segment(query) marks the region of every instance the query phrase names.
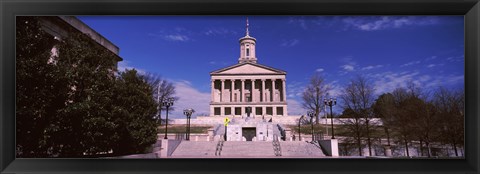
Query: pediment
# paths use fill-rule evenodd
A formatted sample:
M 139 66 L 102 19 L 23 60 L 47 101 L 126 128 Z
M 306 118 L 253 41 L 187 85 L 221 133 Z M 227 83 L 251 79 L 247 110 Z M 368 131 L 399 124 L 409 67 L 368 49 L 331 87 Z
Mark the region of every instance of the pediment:
M 286 74 L 284 71 L 265 66 L 264 65 L 248 63 L 243 63 L 245 64 L 239 64 L 235 65 L 225 68 L 212 72 L 211 74 L 215 74 L 219 75 L 226 74 Z

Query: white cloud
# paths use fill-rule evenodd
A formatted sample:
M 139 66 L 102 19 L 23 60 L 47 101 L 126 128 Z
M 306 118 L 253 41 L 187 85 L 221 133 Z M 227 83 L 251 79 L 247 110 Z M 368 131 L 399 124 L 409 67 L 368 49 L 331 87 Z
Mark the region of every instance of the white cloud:
M 186 29 L 187 28 L 180 27 L 176 26 L 178 27 L 163 27 L 165 28 L 157 31 L 158 32 L 153 33 L 149 33 L 147 34 L 149 37 L 161 39 L 166 41 L 183 42 L 191 41 L 194 40 L 190 37 L 193 35 L 193 32 Z
M 439 18 L 432 16 L 402 16 L 404 17 L 396 16 L 381 16 L 367 17 L 361 16 L 359 17 L 347 17 L 342 20 L 346 27 L 347 28 L 352 28 L 364 31 L 374 31 L 395 28 L 401 28 L 407 26 L 416 26 L 433 25 L 439 23 Z
M 464 75 L 450 75 L 446 76 L 435 76 L 435 78 L 428 82 L 423 85 L 427 88 L 437 88 L 441 86 L 450 85 L 458 83 L 464 83 Z
M 338 81 L 333 81 L 330 83 L 326 84 L 327 87 L 331 89 L 330 90 L 327 95 L 327 97 L 339 98 L 338 97 L 342 94 L 342 85 L 341 87 L 338 83 Z
M 125 60 L 122 61 L 118 63 L 117 68 L 119 72 L 123 72 L 128 69 L 129 70 L 134 69 L 140 74 L 145 74 L 146 72 L 145 70 L 133 67 L 134 66 L 129 65 L 130 63 L 129 61 Z
M 446 58 L 447 61 L 452 62 L 463 62 L 464 60 L 464 56 L 462 55 L 458 56 L 454 56 Z
M 424 60 L 427 61 L 433 60 L 437 58 L 437 56 L 430 56 L 432 57 L 428 57 Z
M 325 70 L 323 68 L 320 68 L 316 69 L 316 72 L 323 72 Z
M 345 71 L 351 72 L 349 71 L 354 71 L 355 69 L 354 65 L 350 64 L 346 64 L 341 66 Z
M 304 87 L 303 83 L 293 81 L 295 82 L 287 83 L 287 98 L 294 98 L 301 97 L 301 96 L 303 92 L 305 87 Z
M 191 39 L 188 36 L 179 34 L 171 34 L 167 35 L 164 36 L 162 37 L 166 40 L 173 41 L 179 41 L 183 42 L 188 41 Z
M 373 83 L 375 89 L 375 93 L 378 94 L 387 93 L 385 92 L 390 92 L 399 87 L 406 87 L 408 82 L 412 81 L 416 84 L 424 83 L 428 80 L 427 76 L 422 77 L 424 78 L 417 79 L 416 76 L 420 74 L 417 72 L 407 72 L 397 73 L 389 72 L 386 72 L 382 73 L 372 75 L 369 75 L 374 79 L 375 79 Z
M 220 36 L 231 35 L 235 35 L 238 33 L 235 31 L 220 27 L 218 28 L 214 28 L 206 29 L 208 30 L 204 32 L 205 35 L 210 36 Z
M 287 109 L 288 115 L 300 115 L 305 114 L 306 110 L 303 108 L 301 103 L 294 99 L 287 99 L 287 103 L 288 107 Z
M 290 17 L 288 23 L 291 24 L 295 24 L 299 25 L 302 29 L 308 29 L 306 22 L 307 21 L 303 18 L 305 17 Z
M 211 94 L 202 92 L 196 89 L 192 86 L 191 82 L 184 80 L 180 80 L 173 82 L 175 86 L 176 92 L 176 96 L 180 98 L 178 100 L 173 107 L 177 108 L 171 114 L 172 117 L 169 114 L 169 118 L 179 118 L 184 118 L 183 110 L 187 108 L 193 108 L 195 111 L 194 117 L 200 114 L 209 114 L 209 105 L 211 98 Z
M 412 61 L 407 63 L 406 63 L 400 66 L 401 67 L 411 66 L 414 65 L 419 64 L 422 62 L 420 61 Z
M 430 64 L 426 66 L 429 68 L 431 68 L 439 66 L 443 66 L 445 64 Z
M 362 70 L 369 70 L 378 68 L 382 68 L 384 66 L 382 65 L 373 65 L 375 66 L 371 65 L 369 66 L 363 67 Z
M 416 85 L 420 86 L 425 89 L 431 89 L 443 86 L 453 85 L 459 83 L 463 83 L 464 75 L 436 75 L 432 76 L 432 75 L 421 74 L 418 72 L 412 72 L 407 71 L 399 73 L 389 72 L 385 72 L 371 75 L 373 74 L 367 75 L 374 80 L 373 81 L 376 94 L 380 94 L 388 92 L 392 92 L 395 89 L 399 87 L 407 87 L 408 82 L 412 82 Z
M 299 40 L 297 39 L 294 39 L 290 40 L 283 40 L 280 45 L 280 46 L 287 47 L 291 47 L 296 45 L 299 44 Z

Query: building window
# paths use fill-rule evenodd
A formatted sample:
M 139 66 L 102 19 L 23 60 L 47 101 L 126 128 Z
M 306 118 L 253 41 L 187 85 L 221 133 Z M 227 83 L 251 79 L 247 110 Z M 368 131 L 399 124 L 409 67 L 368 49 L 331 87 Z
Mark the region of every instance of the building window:
M 271 107 L 266 107 L 266 115 L 273 115 L 273 108 Z
M 231 115 L 231 108 L 229 107 L 224 108 L 225 110 L 225 115 Z
M 241 115 L 241 108 L 239 107 L 235 107 L 235 115 Z
M 222 108 L 219 107 L 215 107 L 214 110 L 214 115 L 220 115 L 220 109 Z
M 251 102 L 252 100 L 251 99 L 251 95 L 252 94 L 249 93 L 245 94 L 246 102 Z
M 284 115 L 283 112 L 283 107 L 276 107 L 276 111 L 277 115 Z
M 237 102 L 237 94 L 234 94 L 234 102 Z
M 249 57 L 250 53 L 249 55 L 250 51 L 249 53 L 249 48 L 247 48 L 246 51 L 246 56 Z
M 255 114 L 258 115 L 263 115 L 262 112 L 262 107 L 256 107 L 256 109 Z

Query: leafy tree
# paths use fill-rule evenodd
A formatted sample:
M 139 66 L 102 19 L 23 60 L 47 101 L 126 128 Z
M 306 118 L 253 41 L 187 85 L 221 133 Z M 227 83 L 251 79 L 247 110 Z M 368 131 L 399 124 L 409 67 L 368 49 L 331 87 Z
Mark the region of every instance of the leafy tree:
M 70 31 L 68 37 L 58 40 L 43 31 L 38 17 L 17 17 L 17 38 L 16 47 L 17 55 L 16 59 L 17 77 L 16 103 L 17 109 L 16 115 L 17 121 L 17 157 L 84 157 L 85 154 L 94 156 L 102 152 L 113 150 L 117 154 L 134 153 L 141 152 L 147 147 L 155 142 L 157 133 L 154 117 L 156 104 L 153 98 L 152 89 L 144 76 L 139 75 L 134 71 L 128 71 L 122 74 L 117 78 L 115 74 L 117 56 L 83 34 Z
M 62 80 L 65 89 L 64 93 L 68 94 L 68 98 L 65 102 L 66 106 L 58 110 L 58 114 L 55 115 L 57 123 L 55 129 L 50 130 L 51 134 L 58 139 L 51 142 L 61 142 L 59 148 L 61 151 L 61 156 L 81 156 L 83 153 L 92 154 L 109 151 L 119 137 L 115 133 L 115 128 L 117 125 L 113 122 L 114 116 L 111 112 L 112 108 L 112 98 L 115 94 L 113 90 L 115 78 L 113 72 L 115 68 L 116 60 L 116 56 L 93 41 L 85 34 L 71 32 L 67 38 L 64 38 L 58 46 L 58 57 L 55 58 L 55 67 L 60 71 L 56 78 Z
M 316 124 L 319 124 L 319 115 L 321 110 L 324 105 L 324 101 L 323 103 L 322 97 L 325 97 L 330 89 L 329 87 L 324 80 L 320 73 L 316 73 L 310 78 L 310 82 L 302 94 L 302 98 L 303 102 L 302 104 L 304 109 L 310 110 L 315 112 Z
M 16 131 L 17 155 L 25 157 L 38 157 L 47 155 L 48 147 L 45 139 L 49 137 L 45 133 L 51 119 L 51 115 L 56 114 L 56 109 L 62 106 L 66 96 L 62 95 L 56 95 L 58 91 L 58 85 L 56 85 L 59 80 L 55 78 L 57 73 L 53 65 L 47 63 L 52 55 L 51 49 L 56 42 L 52 36 L 44 32 L 39 25 L 37 17 L 26 17 L 20 16 L 16 18 L 16 107 Z
M 157 140 L 157 127 L 154 117 L 157 111 L 157 103 L 153 100 L 152 88 L 148 83 L 146 77 L 138 74 L 136 70 L 132 69 L 121 73 L 119 78 L 116 83 L 115 94 L 116 94 L 113 113 L 116 117 L 115 121 L 118 126 L 116 131 L 121 138 L 114 149 L 115 154 L 120 154 L 143 153 L 145 149 Z

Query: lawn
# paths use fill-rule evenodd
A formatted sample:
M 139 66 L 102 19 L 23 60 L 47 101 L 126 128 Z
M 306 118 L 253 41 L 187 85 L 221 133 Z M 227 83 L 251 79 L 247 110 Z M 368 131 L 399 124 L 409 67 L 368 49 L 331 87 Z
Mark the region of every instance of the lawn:
M 185 133 L 186 131 L 186 125 L 184 124 L 177 124 L 175 125 L 168 125 L 168 133 Z M 191 125 L 190 130 L 191 133 L 208 133 L 208 129 L 212 128 L 212 126 L 199 126 Z M 165 131 L 165 125 L 162 125 L 158 127 L 159 133 L 164 133 Z

